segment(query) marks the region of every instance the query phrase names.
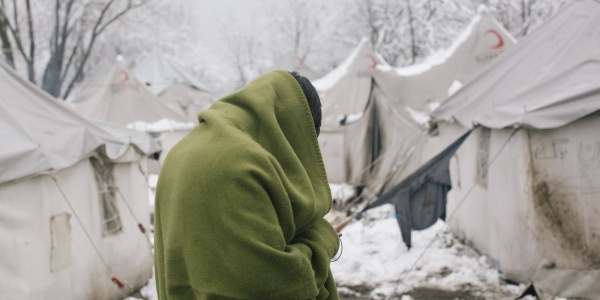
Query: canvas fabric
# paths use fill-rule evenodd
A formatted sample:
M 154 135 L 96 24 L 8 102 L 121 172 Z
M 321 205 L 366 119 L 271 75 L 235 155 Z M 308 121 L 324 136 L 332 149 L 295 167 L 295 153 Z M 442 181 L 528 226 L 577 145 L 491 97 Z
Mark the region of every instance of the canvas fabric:
M 501 128 L 521 126 L 543 129 L 560 127 L 600 109 L 600 82 L 588 79 L 596 77 L 600 72 L 600 50 L 600 25 L 600 2 L 593 0 L 573 1 L 561 13 L 521 41 L 463 86 L 460 90 L 433 112 L 433 116 L 439 120 L 455 120 L 467 128 L 478 124 L 491 128 Z
M 153 123 L 163 119 L 167 119 L 179 122 L 189 122 L 189 118 L 181 111 L 176 111 L 154 95 L 134 77 L 128 69 L 120 63 L 116 62 L 104 72 L 96 75 L 85 81 L 78 87 L 79 91 L 72 97 L 71 104 L 75 111 L 85 117 L 121 125 L 127 125 L 138 121 Z
M 159 146 L 145 133 L 130 130 L 113 124 L 91 121 L 78 115 L 58 100 L 52 97 L 17 74 L 4 63 L 0 63 L 0 89 L 3 93 L 0 97 L 0 138 L 3 142 L 0 152 L 0 183 L 11 181 L 42 173 L 64 169 L 69 167 L 86 158 L 97 150 L 103 150 L 110 159 L 117 159 L 126 154 L 132 145 L 140 153 L 149 155 L 160 150 Z

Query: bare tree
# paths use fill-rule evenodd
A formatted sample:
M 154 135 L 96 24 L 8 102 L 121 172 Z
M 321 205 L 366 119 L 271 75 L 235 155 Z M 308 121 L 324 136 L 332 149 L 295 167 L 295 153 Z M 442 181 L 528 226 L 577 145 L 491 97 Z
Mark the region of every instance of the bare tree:
M 362 32 L 369 36 L 376 51 L 381 54 L 386 61 L 395 66 L 409 65 L 415 63 L 433 51 L 448 45 L 453 37 L 466 25 L 472 10 L 468 9 L 456 9 L 457 7 L 468 8 L 455 0 L 442 1 L 426 0 L 406 0 L 402 2 L 389 0 L 356 0 L 356 17 L 362 24 Z
M 145 4 L 148 0 L 91 0 L 87 1 L 65 0 L 49 0 L 40 4 L 38 13 L 34 14 L 29 0 L 25 0 L 25 8 L 23 9 L 17 0 L 12 0 L 12 15 L 8 13 L 8 5 L 4 5 L 4 0 L 2 0 L 0 10 L 22 59 L 26 62 L 30 81 L 36 82 L 35 68 L 36 48 L 42 47 L 49 52 L 49 59 L 44 63 L 41 87 L 52 95 L 57 97 L 61 96 L 65 98 L 68 96 L 76 82 L 82 78 L 84 69 L 93 51 L 99 36 L 117 20 L 132 10 Z M 23 20 L 26 20 L 28 34 L 26 39 L 21 36 L 21 28 Z M 42 24 L 52 24 L 46 28 L 34 27 L 34 17 Z M 26 40 L 29 47 L 24 46 Z M 43 41 L 49 41 L 47 46 Z M 35 36 L 38 32 L 40 37 Z
M 415 22 L 415 18 L 413 14 L 413 10 L 411 2 L 411 0 L 406 0 L 406 8 L 408 16 L 408 20 L 407 21 L 409 29 L 409 34 L 411 43 L 410 46 L 410 64 L 414 64 L 416 59 L 419 54 L 419 50 L 416 41 Z
M 5 58 L 7 64 L 14 68 L 15 66 L 14 62 L 14 58 L 11 39 L 10 41 L 9 36 L 9 29 L 7 21 L 3 13 L 0 13 L 0 41 L 2 44 L 2 52 Z M 4 9 L 4 0 L 0 0 L 0 9 Z
M 518 39 L 530 34 L 535 29 L 544 23 L 548 19 L 558 12 L 560 8 L 567 3 L 572 2 L 572 0 L 522 0 L 516 1 L 494 0 L 483 0 L 482 3 L 490 8 L 492 12 L 499 21 L 510 33 Z
M 279 45 L 274 54 L 276 56 L 289 53 L 293 53 L 296 58 L 301 61 L 305 60 L 310 56 L 318 42 L 317 38 L 319 30 L 321 29 L 322 15 L 320 12 L 324 10 L 325 6 L 318 1 L 312 0 L 286 0 L 278 3 L 270 8 L 274 11 L 269 15 L 273 16 L 271 20 L 266 20 L 272 24 L 270 28 L 274 28 L 271 38 L 277 41 Z
M 401 35 L 399 31 L 403 17 L 405 13 L 404 8 L 397 1 L 383 0 L 356 0 L 356 17 L 362 24 L 363 29 L 370 38 L 371 42 L 374 46 L 376 51 L 380 53 L 387 62 L 394 64 L 401 57 L 406 55 L 402 45 L 404 43 L 401 39 Z
M 256 36 L 251 33 L 241 33 L 235 30 L 229 30 L 225 35 L 225 41 L 229 54 L 230 60 L 238 74 L 238 83 L 234 89 L 238 89 L 254 78 L 260 72 L 261 66 L 259 63 L 259 57 L 260 43 Z
M 21 34 L 21 29 L 23 25 L 21 22 L 23 18 L 20 14 L 19 3 L 15 0 L 12 1 L 12 11 L 13 23 L 9 22 L 10 14 L 4 1 L 0 2 L 0 13 L 2 16 L 3 24 L 11 34 L 15 42 L 17 49 L 26 63 L 28 78 L 31 82 L 35 83 L 35 50 L 34 33 L 32 9 L 30 0 L 25 0 L 25 16 L 24 18 L 26 26 L 27 34 L 29 41 L 28 45 L 23 45 L 26 43 Z M 5 43 L 3 38 L 3 50 L 6 47 L 11 47 L 10 43 Z M 10 50 L 6 49 L 7 53 L 12 56 L 12 47 Z M 14 66 L 14 56 L 11 64 Z

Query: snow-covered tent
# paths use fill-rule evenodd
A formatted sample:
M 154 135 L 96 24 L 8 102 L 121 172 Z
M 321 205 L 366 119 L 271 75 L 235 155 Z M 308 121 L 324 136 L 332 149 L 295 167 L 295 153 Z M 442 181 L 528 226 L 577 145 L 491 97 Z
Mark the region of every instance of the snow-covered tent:
M 122 299 L 134 290 L 142 287 L 152 275 L 153 258 L 147 236 L 138 229 L 149 224 L 148 190 L 142 168 L 149 155 L 161 150 L 149 135 L 117 126 L 87 120 L 24 79 L 4 64 L 0 63 L 0 165 L 0 289 L 4 299 Z
M 73 109 L 82 115 L 93 119 L 105 121 L 125 126 L 138 121 L 153 123 L 162 119 L 167 119 L 182 122 L 188 122 L 187 116 L 170 108 L 138 81 L 122 63 L 116 62 L 106 68 L 81 84 L 72 98 Z
M 132 71 L 135 77 L 148 87 L 151 92 L 162 100 L 166 101 L 171 108 L 184 111 L 191 121 L 197 122 L 197 116 L 199 112 L 209 107 L 217 98 L 210 93 L 208 88 L 187 72 L 177 63 L 155 50 L 145 56 L 143 60 L 136 64 Z
M 440 130 L 457 131 L 458 124 L 469 129 L 475 124 L 481 125 L 458 151 L 450 166 L 453 188 L 449 195 L 448 211 L 455 212 L 449 215 L 448 225 L 452 231 L 471 242 L 482 252 L 495 261 L 508 278 L 525 283 L 532 282 L 543 299 L 554 297 L 572 297 L 594 299 L 600 295 L 600 166 L 600 51 L 600 2 L 595 0 L 579 0 L 570 4 L 541 28 L 525 38 L 470 81 L 459 91 L 432 113 L 437 120 L 454 120 L 454 124 L 440 124 Z
M 186 135 L 194 124 L 181 108 L 179 112 L 170 108 L 166 103 L 153 94 L 120 62 L 115 62 L 109 67 L 100 68 L 94 75 L 80 85 L 71 99 L 72 108 L 78 113 L 89 118 L 108 122 L 152 133 L 157 136 L 162 146 L 161 162 L 173 145 Z
M 477 14 L 462 33 L 458 35 L 450 47 L 431 55 L 423 62 L 410 66 L 399 68 L 394 68 L 383 65 L 379 65 L 375 74 L 375 80 L 385 97 L 394 103 L 398 103 L 418 112 L 430 112 L 430 106 L 438 104 L 446 99 L 452 92 L 484 66 L 504 52 L 508 48 L 517 42 L 490 13 L 486 6 L 480 6 Z
M 354 185 L 359 185 L 365 175 L 364 168 L 368 165 L 367 158 L 368 151 L 366 141 L 367 132 L 354 129 L 352 123 L 361 117 L 367 107 L 371 92 L 372 74 L 377 63 L 372 47 L 367 40 L 363 39 L 350 55 L 334 70 L 318 80 L 312 82 L 319 93 L 322 104 L 322 122 L 319 142 L 329 181 L 335 183 L 350 183 Z
M 481 8 L 470 24 L 451 46 L 420 64 L 404 68 L 395 69 L 388 66 L 375 54 L 367 41 L 363 41 L 347 60 L 329 74 L 313 83 L 323 99 L 323 126 L 320 142 L 329 179 L 333 183 L 346 183 L 363 188 L 363 195 L 369 199 L 377 196 L 402 180 L 423 163 L 425 158 L 434 156 L 424 153 L 422 137 L 425 126 L 415 115 L 428 112 L 427 104 L 445 100 L 449 89 L 458 81 L 463 81 L 499 55 L 507 47 L 513 44 L 514 40 L 490 14 L 485 8 Z

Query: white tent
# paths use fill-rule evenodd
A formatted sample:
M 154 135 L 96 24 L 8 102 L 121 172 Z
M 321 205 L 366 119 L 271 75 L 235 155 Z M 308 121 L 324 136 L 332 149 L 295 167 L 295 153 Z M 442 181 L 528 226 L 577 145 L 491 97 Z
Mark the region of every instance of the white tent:
M 558 15 L 507 52 L 467 84 L 432 114 L 436 119 L 456 122 L 469 128 L 476 124 L 483 125 L 462 145 L 451 165 L 453 188 L 449 195 L 448 211 L 456 211 L 449 216 L 448 224 L 451 230 L 469 240 L 482 252 L 491 258 L 510 279 L 525 283 L 532 282 L 543 299 L 557 297 L 597 298 L 600 294 L 600 193 L 600 140 L 597 133 L 600 129 L 600 52 L 600 2 L 593 0 L 581 0 L 570 4 Z M 439 130 L 456 130 L 457 125 L 441 125 Z
M 6 65 L 0 63 L 0 138 L 3 142 L 0 152 L 0 287 L 3 299 L 121 299 L 134 290 L 142 287 L 152 274 L 153 258 L 147 237 L 137 228 L 149 225 L 148 191 L 144 175 L 140 170 L 149 155 L 160 149 L 147 134 L 84 119 L 18 75 Z
M 197 122 L 197 116 L 199 112 L 209 107 L 217 98 L 210 93 L 208 88 L 197 80 L 178 64 L 155 50 L 150 53 L 131 70 L 134 76 L 147 86 L 152 93 L 168 103 L 170 107 L 183 110 L 192 121 Z
M 418 64 L 400 68 L 392 68 L 383 64 L 379 65 L 375 74 L 375 80 L 384 95 L 393 102 L 420 112 L 430 112 L 430 106 L 444 101 L 454 89 L 458 87 L 483 67 L 499 56 L 517 42 L 490 13 L 486 6 L 480 6 L 477 14 L 448 48 L 431 55 L 424 61 Z
M 367 107 L 371 91 L 372 73 L 377 62 L 370 44 L 367 40 L 363 40 L 344 62 L 331 72 L 319 80 L 315 80 L 313 84 L 319 93 L 322 103 L 322 120 L 321 133 L 319 137 L 319 142 L 329 181 L 336 183 L 351 183 L 358 186 L 366 174 L 364 169 L 368 164 L 367 157 L 368 151 L 366 141 L 363 148 L 359 143 L 365 141 L 367 132 L 357 130 L 351 135 L 354 119 L 360 119 Z M 342 124 L 342 118 L 349 119 Z
M 493 18 L 485 8 L 480 8 L 478 14 L 450 47 L 417 65 L 396 69 L 389 67 L 375 55 L 367 41 L 363 41 L 347 60 L 325 77 L 314 82 L 321 95 L 323 103 L 323 127 L 320 142 L 330 182 L 343 183 L 365 187 L 362 194 L 369 199 L 378 195 L 403 179 L 422 164 L 427 157 L 434 156 L 425 153 L 423 134 L 425 127 L 422 120 L 415 119 L 415 114 L 428 112 L 428 104 L 445 100 L 449 90 L 455 81 L 463 81 L 503 52 L 505 48 L 513 44 L 515 40 Z
M 116 62 L 109 67 L 102 69 L 80 85 L 72 99 L 73 109 L 82 115 L 91 118 L 121 125 L 127 125 L 139 121 L 151 123 L 164 119 L 168 119 L 180 122 L 188 122 L 187 117 L 182 113 L 172 109 L 154 95 L 134 77 L 122 63 Z
M 163 101 L 153 94 L 134 77 L 129 70 L 118 62 L 107 68 L 102 69 L 88 80 L 84 81 L 78 88 L 77 92 L 72 98 L 72 106 L 75 111 L 86 117 L 130 127 L 142 131 L 150 132 L 157 136 L 162 146 L 161 162 L 173 145 L 177 143 L 189 130 L 194 124 L 181 108 L 179 112 L 172 109 Z
M 303 76 L 309 79 L 309 80 L 313 80 L 321 77 L 322 74 L 320 74 L 308 66 L 303 59 L 299 58 L 293 51 L 280 56 L 276 58 L 270 70 L 275 70 L 279 69 L 289 71 L 296 71 Z

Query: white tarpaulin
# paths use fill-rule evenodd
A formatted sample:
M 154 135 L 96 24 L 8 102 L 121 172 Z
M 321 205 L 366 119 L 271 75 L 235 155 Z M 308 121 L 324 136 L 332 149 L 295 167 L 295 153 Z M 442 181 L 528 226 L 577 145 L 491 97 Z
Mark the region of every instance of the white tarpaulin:
M 374 75 L 376 83 L 387 97 L 396 103 L 417 111 L 427 113 L 431 111 L 429 106 L 446 100 L 453 84 L 466 81 L 475 73 L 502 54 L 506 50 L 516 43 L 514 39 L 494 18 L 485 6 L 480 6 L 477 14 L 466 28 L 457 37 L 451 46 L 428 57 L 421 63 L 403 68 L 394 68 L 384 65 L 379 65 Z
M 132 69 L 133 75 L 148 87 L 154 95 L 159 95 L 163 93 L 172 85 L 176 83 L 182 83 L 199 90 L 204 91 L 208 91 L 209 89 L 197 80 L 176 63 L 155 50 L 150 53 Z
M 514 40 L 482 6 L 472 21 L 449 48 L 439 52 L 418 65 L 393 69 L 378 58 L 368 41 L 364 40 L 343 63 L 330 73 L 314 83 L 323 100 L 323 118 L 322 133 L 319 139 L 329 180 L 336 183 L 346 183 L 356 186 L 366 186 L 365 192 L 368 198 L 375 197 L 395 184 L 399 183 L 426 160 L 421 139 L 425 127 L 423 123 L 427 120 L 428 105 L 445 100 L 450 87 L 458 81 L 464 81 L 502 53 L 508 47 L 514 45 Z
M 600 81 L 588 79 L 597 77 L 600 72 L 600 6 L 597 1 L 578 1 L 565 11 L 531 34 L 471 80 L 433 113 L 434 117 L 441 120 L 455 119 L 465 127 L 470 127 L 477 124 L 492 128 L 502 128 L 514 126 L 525 126 L 543 129 L 559 127 L 574 121 L 600 108 Z
M 3 299 L 122 299 L 135 290 L 143 286 L 151 276 L 153 260 L 149 240 L 138 228 L 148 228 L 149 220 L 148 190 L 143 168 L 146 164 L 147 156 L 160 150 L 157 144 L 145 133 L 87 120 L 18 75 L 4 64 L 0 63 L 0 170 L 0 289 Z M 124 285 L 120 288 L 111 280 L 113 276 Z
M 453 187 L 448 196 L 449 217 L 447 222 L 450 229 L 475 245 L 477 249 L 491 258 L 509 279 L 525 283 L 532 283 L 542 299 L 557 297 L 596 299 L 600 293 L 600 208 L 600 141 L 597 133 L 600 129 L 600 63 L 600 2 L 593 0 L 579 0 L 570 4 L 542 27 L 528 36 L 481 72 L 432 114 L 439 119 L 454 119 L 460 124 L 440 122 L 440 136 L 447 136 L 446 130 L 455 131 L 457 127 L 481 125 L 456 154 L 450 167 Z
M 78 94 L 73 96 L 73 109 L 82 115 L 91 118 L 121 125 L 125 125 L 139 121 L 150 123 L 163 119 L 169 119 L 184 123 L 189 122 L 189 118 L 182 112 L 175 111 L 153 94 L 134 77 L 127 68 L 117 62 L 104 72 L 95 75 L 81 84 L 78 88 Z
M 319 141 L 329 181 L 336 183 L 349 183 L 353 185 L 362 185 L 364 178 L 368 171 L 368 150 L 369 146 L 368 137 L 369 133 L 364 128 L 363 115 L 367 113 L 367 108 L 371 92 L 372 74 L 377 62 L 370 44 L 367 40 L 363 40 L 342 64 L 322 78 L 313 82 L 321 98 L 322 104 L 322 123 Z
M 22 178 L 43 172 L 63 169 L 71 166 L 89 155 L 100 147 L 105 147 L 106 154 L 111 158 L 117 158 L 124 154 L 132 145 L 144 154 L 150 154 L 160 150 L 157 144 L 152 141 L 149 135 L 113 125 L 90 121 L 76 114 L 67 107 L 21 77 L 3 63 L 0 64 L 0 138 L 3 142 L 0 152 L 0 183 Z
M 178 64 L 155 50 L 149 54 L 142 60 L 136 64 L 132 71 L 135 77 L 147 87 L 152 93 L 168 103 L 170 107 L 178 106 L 178 108 L 183 110 L 193 121 L 197 122 L 197 114 L 201 111 L 207 108 L 214 102 L 216 97 L 210 93 L 207 87 L 197 80 L 182 67 Z

